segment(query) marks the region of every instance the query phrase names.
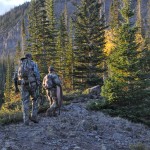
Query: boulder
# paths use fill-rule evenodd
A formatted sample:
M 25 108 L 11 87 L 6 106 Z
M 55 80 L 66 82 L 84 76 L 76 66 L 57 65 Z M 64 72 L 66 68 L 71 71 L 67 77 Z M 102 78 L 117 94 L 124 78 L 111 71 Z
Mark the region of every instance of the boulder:
M 83 93 L 84 94 L 89 94 L 91 96 L 95 98 L 95 97 L 99 97 L 100 96 L 100 92 L 101 88 L 100 85 L 96 85 L 96 86 L 86 89 Z
M 98 85 L 93 87 L 92 87 L 87 90 L 89 90 L 89 94 L 95 95 L 99 96 L 100 94 L 100 85 Z

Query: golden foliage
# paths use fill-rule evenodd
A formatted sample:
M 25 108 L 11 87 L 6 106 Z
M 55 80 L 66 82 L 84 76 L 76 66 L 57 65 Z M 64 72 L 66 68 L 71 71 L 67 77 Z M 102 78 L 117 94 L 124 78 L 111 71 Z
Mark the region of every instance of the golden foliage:
M 145 44 L 145 40 L 140 33 L 137 33 L 136 36 L 136 41 L 138 45 L 139 43 L 139 47 L 138 50 L 142 50 L 144 48 Z
M 106 41 L 104 42 L 106 42 L 104 51 L 108 57 L 108 55 L 109 55 L 114 46 L 114 43 L 112 42 L 113 38 L 113 35 L 112 30 L 107 30 L 105 33 L 105 37 Z

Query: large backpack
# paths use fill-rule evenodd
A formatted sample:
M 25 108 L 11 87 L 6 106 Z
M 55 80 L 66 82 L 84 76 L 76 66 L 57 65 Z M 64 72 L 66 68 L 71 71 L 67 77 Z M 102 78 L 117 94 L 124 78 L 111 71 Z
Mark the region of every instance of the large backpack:
M 32 60 L 27 59 L 23 59 L 20 65 L 18 72 L 20 78 L 26 80 L 28 80 L 30 82 L 34 82 L 36 79 L 34 68 L 35 67 L 33 62 L 32 61 Z
M 46 89 L 53 89 L 51 88 L 55 87 L 55 85 L 53 77 L 51 74 L 47 74 L 45 77 L 45 80 L 44 85 Z

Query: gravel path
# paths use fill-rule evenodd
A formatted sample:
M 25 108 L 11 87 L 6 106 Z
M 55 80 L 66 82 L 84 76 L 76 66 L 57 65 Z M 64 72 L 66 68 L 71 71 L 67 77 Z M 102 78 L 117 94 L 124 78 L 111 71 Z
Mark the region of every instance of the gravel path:
M 40 120 L 38 124 L 35 124 L 31 122 L 29 126 L 24 126 L 22 123 L 9 125 L 0 128 L 0 150 L 130 150 L 131 145 L 133 147 L 140 146 L 146 149 L 146 150 L 150 150 L 150 128 L 147 127 L 141 124 L 132 123 L 124 119 L 117 117 L 112 117 L 102 114 L 104 113 L 85 110 L 86 103 L 70 103 L 72 104 L 63 107 L 61 113 L 58 117 L 45 117 L 39 116 Z

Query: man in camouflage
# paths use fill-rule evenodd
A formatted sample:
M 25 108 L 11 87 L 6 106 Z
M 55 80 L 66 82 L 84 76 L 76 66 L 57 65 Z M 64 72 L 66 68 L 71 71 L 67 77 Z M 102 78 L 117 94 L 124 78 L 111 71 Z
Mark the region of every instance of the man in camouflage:
M 58 92 L 55 90 L 57 90 L 56 86 L 61 86 L 61 82 L 58 76 L 55 72 L 54 67 L 50 66 L 48 70 L 49 72 L 50 73 L 46 75 L 43 80 L 43 86 L 46 90 L 46 94 L 48 98 L 50 106 L 47 110 L 46 113 L 47 116 L 57 116 L 57 113 L 56 113 L 58 106 L 59 108 L 58 104 L 56 92 Z M 52 88 L 48 89 L 46 86 L 46 83 L 47 77 L 49 74 L 52 78 L 53 84 Z
M 32 55 L 30 54 L 26 54 L 24 59 L 23 57 L 21 60 L 20 68 L 19 66 L 18 71 L 18 80 L 21 86 L 21 93 L 22 101 L 23 117 L 24 123 L 25 125 L 29 125 L 29 107 L 30 95 L 32 98 L 32 111 L 30 119 L 32 121 L 35 123 L 38 123 L 37 115 L 38 111 L 38 88 L 40 84 L 40 75 L 37 64 L 33 61 L 32 60 Z M 26 62 L 30 62 L 30 67 L 32 71 L 29 71 L 26 79 L 22 74 L 21 69 L 21 65 L 23 65 L 24 61 Z

